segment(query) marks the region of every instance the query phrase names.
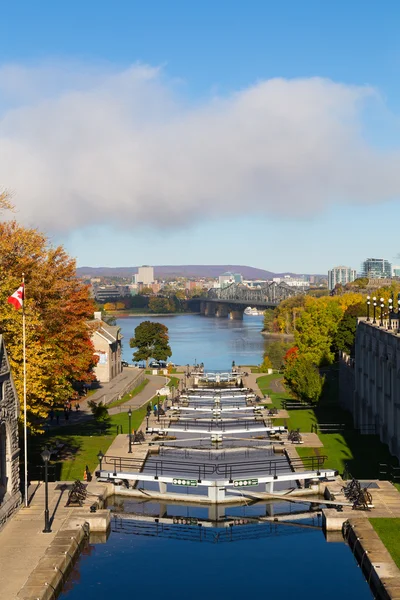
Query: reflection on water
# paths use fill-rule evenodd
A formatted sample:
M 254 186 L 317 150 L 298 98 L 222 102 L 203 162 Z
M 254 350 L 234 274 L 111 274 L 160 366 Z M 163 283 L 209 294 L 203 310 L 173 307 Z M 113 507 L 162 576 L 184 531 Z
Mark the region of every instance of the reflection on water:
M 287 600 L 294 598 L 323 598 L 327 600 L 370 599 L 370 591 L 347 546 L 343 543 L 327 543 L 323 535 L 319 509 L 314 511 L 308 502 L 293 506 L 289 503 L 258 503 L 251 506 L 196 506 L 143 502 L 117 497 L 110 500 L 114 516 L 110 537 L 105 544 L 90 545 L 91 553 L 82 557 L 64 589 L 61 600 L 78 600 L 113 596 L 162 598 L 168 600 L 187 598 L 195 600 L 227 598 L 241 600 L 254 594 Z
M 233 360 L 242 365 L 260 364 L 264 352 L 277 346 L 277 339 L 266 338 L 261 333 L 263 322 L 263 316 L 244 316 L 243 321 L 233 321 L 226 318 L 209 318 L 198 315 L 184 314 L 180 315 L 157 317 L 125 317 L 117 319 L 117 324 L 121 327 L 124 338 L 123 345 L 123 359 L 131 363 L 133 350 L 129 347 L 129 339 L 133 336 L 134 330 L 143 320 L 157 321 L 166 325 L 169 329 L 170 343 L 173 354 L 171 359 L 174 363 L 182 365 L 198 362 L 204 362 L 206 369 L 219 370 L 230 370 Z M 278 354 L 284 354 L 284 349 L 278 349 Z

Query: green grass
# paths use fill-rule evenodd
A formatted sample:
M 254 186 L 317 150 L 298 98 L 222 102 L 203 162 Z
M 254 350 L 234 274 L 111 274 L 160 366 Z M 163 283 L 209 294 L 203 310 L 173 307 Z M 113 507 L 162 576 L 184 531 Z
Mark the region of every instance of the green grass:
M 145 388 L 149 381 L 146 377 L 142 382 L 131 391 L 126 394 L 120 399 L 113 402 L 107 405 L 107 408 L 112 408 L 117 407 L 123 404 L 137 395 Z
M 386 547 L 399 569 L 400 567 L 400 518 L 370 518 L 369 520 L 372 525 Z
M 168 384 L 169 387 L 173 387 L 178 388 L 179 386 L 180 379 L 178 377 L 174 377 L 172 376 L 169 381 Z
M 30 450 L 30 460 L 32 464 L 41 465 L 40 451 L 46 446 L 51 447 L 58 441 L 64 443 L 70 450 L 70 458 L 52 462 L 56 467 L 56 480 L 69 481 L 83 478 L 83 474 L 86 464 L 92 472 L 98 464 L 97 455 L 100 449 L 105 454 L 116 436 L 117 426 L 122 427 L 124 433 L 128 433 L 129 425 L 127 412 L 111 416 L 111 425 L 109 431 L 104 433 L 99 431 L 99 425 L 93 420 L 73 425 L 68 425 L 51 430 L 42 436 L 37 436 L 31 439 Z M 138 429 L 146 413 L 146 405 L 132 412 L 132 429 Z
M 352 475 L 360 479 L 379 479 L 379 463 L 391 464 L 397 466 L 398 460 L 390 454 L 387 445 L 381 443 L 378 435 L 362 435 L 354 428 L 351 414 L 341 408 L 338 404 L 338 369 L 334 366 L 326 371 L 326 382 L 321 399 L 313 410 L 299 410 L 289 411 L 290 418 L 285 421 L 289 430 L 300 428 L 300 432 L 311 432 L 312 424 L 341 423 L 345 424 L 345 429 L 337 433 L 318 434 L 324 448 L 316 449 L 308 448 L 303 445 L 297 448 L 300 456 L 309 456 L 315 454 L 328 455 L 326 466 L 342 473 L 347 469 Z M 267 394 L 271 397 L 273 407 L 281 408 L 283 400 L 294 399 L 289 391 L 275 392 L 270 387 L 273 380 L 282 379 L 282 375 L 273 374 L 258 378 L 257 382 L 262 393 Z

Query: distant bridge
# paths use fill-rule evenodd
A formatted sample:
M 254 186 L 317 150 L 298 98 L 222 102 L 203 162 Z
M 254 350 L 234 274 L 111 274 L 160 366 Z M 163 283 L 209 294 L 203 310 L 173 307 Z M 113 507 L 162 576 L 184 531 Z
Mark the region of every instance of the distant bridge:
M 259 287 L 251 288 L 241 283 L 234 283 L 221 289 L 215 288 L 211 288 L 206 295 L 200 298 L 200 313 L 206 316 L 221 317 L 228 317 L 232 319 L 242 319 L 244 309 L 248 307 L 263 309 L 274 308 L 280 304 L 280 302 L 290 297 L 305 293 L 302 289 L 291 287 L 284 283 L 271 282 Z

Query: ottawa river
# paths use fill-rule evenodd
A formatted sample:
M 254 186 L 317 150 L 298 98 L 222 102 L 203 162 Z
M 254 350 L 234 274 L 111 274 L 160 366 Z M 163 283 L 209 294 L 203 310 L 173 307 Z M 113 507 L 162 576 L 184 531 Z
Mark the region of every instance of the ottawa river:
M 133 336 L 135 328 L 144 320 L 148 320 L 162 323 L 168 327 L 172 352 L 171 361 L 178 365 L 194 364 L 204 362 L 206 370 L 230 370 L 234 359 L 237 365 L 250 365 L 262 363 L 263 353 L 268 347 L 272 340 L 268 340 L 261 333 L 263 322 L 263 316 L 250 316 L 244 315 L 243 321 L 224 318 L 214 318 L 191 314 L 180 314 L 182 315 L 160 316 L 123 317 L 117 319 L 117 324 L 121 327 L 123 338 L 123 359 L 131 364 L 133 351 L 129 346 L 129 339 Z

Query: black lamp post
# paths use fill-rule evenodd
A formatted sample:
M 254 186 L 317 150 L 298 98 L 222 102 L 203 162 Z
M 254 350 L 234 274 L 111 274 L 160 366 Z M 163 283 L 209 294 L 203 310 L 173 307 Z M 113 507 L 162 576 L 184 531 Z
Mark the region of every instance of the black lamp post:
M 132 411 L 130 407 L 128 411 L 129 427 L 129 448 L 128 453 L 132 453 L 132 446 L 131 429 L 132 429 L 131 425 Z
M 158 390 L 157 395 L 157 421 L 160 422 L 160 393 Z
M 50 523 L 48 503 L 48 465 L 51 455 L 51 453 L 46 447 L 41 454 L 41 456 L 44 462 L 45 470 L 45 525 L 43 533 L 51 533 Z
M 377 301 L 376 303 L 377 298 L 375 297 L 373 297 L 373 324 L 376 324 L 376 313 Z
M 389 298 L 388 319 L 388 329 L 391 330 L 392 328 L 392 322 L 391 317 L 392 319 L 393 303 L 393 298 Z
M 367 303 L 366 301 L 367 307 L 367 321 L 370 321 L 370 297 L 368 294 L 367 299 Z
M 102 463 L 104 456 L 104 455 L 101 450 L 100 450 L 97 455 L 97 457 L 99 461 L 99 465 L 100 473 L 102 470 Z
M 380 317 L 380 321 L 379 325 L 382 326 L 383 326 L 383 314 L 384 302 L 384 298 L 380 298 L 380 310 L 381 308 Z

